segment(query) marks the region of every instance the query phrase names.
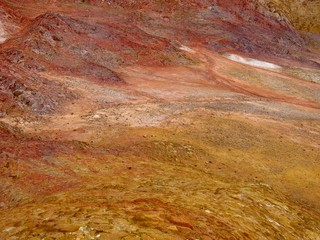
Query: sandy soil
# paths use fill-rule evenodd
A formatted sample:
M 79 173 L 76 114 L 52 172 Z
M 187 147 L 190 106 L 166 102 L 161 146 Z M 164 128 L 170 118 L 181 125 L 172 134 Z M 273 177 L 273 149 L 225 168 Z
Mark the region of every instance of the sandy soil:
M 18 127 L 28 134 L 44 141 L 59 141 L 61 146 L 71 142 L 75 153 L 62 152 L 43 157 L 41 165 L 30 159 L 15 164 L 7 157 L 10 166 L 4 173 L 2 191 L 4 195 L 2 203 L 5 207 L 0 218 L 1 236 L 7 239 L 214 239 L 293 239 L 297 238 L 316 239 L 320 236 L 319 195 L 320 112 L 317 104 L 307 100 L 298 100 L 282 92 L 283 88 L 274 87 L 278 92 L 265 90 L 261 93 L 257 80 L 236 76 L 224 80 L 231 69 L 240 65 L 221 56 L 193 50 L 202 63 L 186 67 L 171 67 L 159 68 L 134 66 L 115 69 L 127 82 L 124 86 L 95 84 L 83 78 L 53 75 L 46 73 L 45 77 L 56 82 L 63 82 L 77 97 L 54 114 L 36 118 L 8 117 L 1 120 Z M 251 71 L 267 75 L 271 82 L 289 78 L 293 85 L 302 82 L 307 86 L 313 83 L 287 75 L 281 69 L 274 72 L 241 65 L 242 72 Z M 7 187 L 25 181 L 24 187 L 9 193 Z M 53 180 L 41 181 L 43 172 Z M 9 174 L 11 168 L 24 170 Z M 16 176 L 10 180 L 5 176 Z M 308 98 L 304 94 L 296 96 Z

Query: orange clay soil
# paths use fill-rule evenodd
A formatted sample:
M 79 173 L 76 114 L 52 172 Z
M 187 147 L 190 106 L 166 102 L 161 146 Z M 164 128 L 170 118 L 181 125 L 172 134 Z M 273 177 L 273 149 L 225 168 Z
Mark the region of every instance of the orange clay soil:
M 153 239 L 209 240 L 218 239 L 320 239 L 320 74 L 317 39 L 312 45 L 296 31 L 288 20 L 272 11 L 261 1 L 78 1 L 29 1 L 0 1 L 1 20 L 5 40 L 0 46 L 0 239 L 11 240 Z

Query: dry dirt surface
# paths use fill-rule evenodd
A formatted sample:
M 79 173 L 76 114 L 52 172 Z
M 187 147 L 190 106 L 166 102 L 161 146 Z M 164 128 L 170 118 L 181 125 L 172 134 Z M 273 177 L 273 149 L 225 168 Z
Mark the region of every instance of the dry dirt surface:
M 0 0 L 0 239 L 7 240 L 141 240 L 155 240 L 276 239 L 297 239 L 320 240 L 320 40 L 318 20 L 312 21 L 320 9 L 318 1 L 234 0 L 229 1 L 183 0 L 177 1 L 151 0 L 137 0 L 73 1 L 69 0 L 15 1 Z M 287 10 L 285 2 L 295 6 Z M 304 10 L 313 9 L 309 16 Z

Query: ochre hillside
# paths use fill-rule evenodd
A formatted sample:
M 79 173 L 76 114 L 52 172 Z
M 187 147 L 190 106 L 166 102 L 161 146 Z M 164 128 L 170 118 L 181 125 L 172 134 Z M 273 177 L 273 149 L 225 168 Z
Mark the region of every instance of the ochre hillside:
M 94 1 L 40 0 L 13 1 L 0 0 L 0 240 L 109 240 L 150 239 L 177 240 L 251 239 L 264 240 L 296 239 L 319 240 L 320 236 L 320 68 L 319 1 L 235 0 L 99 0 Z

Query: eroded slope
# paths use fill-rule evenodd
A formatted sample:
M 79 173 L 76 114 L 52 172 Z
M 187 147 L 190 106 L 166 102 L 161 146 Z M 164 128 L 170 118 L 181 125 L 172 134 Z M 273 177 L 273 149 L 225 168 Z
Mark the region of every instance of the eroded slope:
M 0 1 L 3 44 L 0 42 L 0 211 L 0 239 L 7 239 L 188 239 L 318 239 L 320 235 L 320 175 L 320 104 L 320 77 L 317 34 L 302 38 L 288 14 L 268 1 L 202 1 L 198 0 L 166 1 L 37 1 Z

